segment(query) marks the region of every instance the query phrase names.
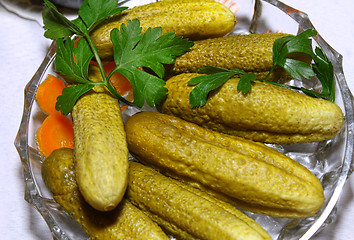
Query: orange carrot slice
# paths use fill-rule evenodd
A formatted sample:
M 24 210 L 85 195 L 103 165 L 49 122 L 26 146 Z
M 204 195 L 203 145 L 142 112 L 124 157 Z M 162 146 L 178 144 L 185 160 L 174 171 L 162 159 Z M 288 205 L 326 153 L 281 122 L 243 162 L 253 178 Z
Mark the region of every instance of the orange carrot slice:
M 50 114 L 60 114 L 60 111 L 55 110 L 55 106 L 57 99 L 57 97 L 62 94 L 62 92 L 65 87 L 65 83 L 60 79 L 54 76 L 49 74 L 46 78 L 38 87 L 36 95 L 36 100 L 39 106 L 43 111 L 49 115 Z
M 116 90 L 119 95 L 123 96 L 128 93 L 132 91 L 132 86 L 128 80 L 128 79 L 123 76 L 122 74 L 118 73 L 114 73 L 110 79 L 111 82 L 113 86 Z M 104 69 L 107 75 L 113 70 L 116 66 L 114 62 L 109 62 L 104 65 Z
M 134 100 L 132 86 L 128 79 L 121 74 L 119 73 L 114 73 L 110 79 L 110 81 L 113 86 L 116 90 L 119 95 L 124 96 L 127 100 L 131 102 Z M 109 62 L 104 65 L 105 74 L 106 72 L 107 76 L 116 66 L 115 62 Z M 121 111 L 125 110 L 127 106 L 121 106 Z M 141 70 L 143 69 L 139 67 L 140 71 Z
M 51 153 L 53 151 L 60 148 L 65 147 L 73 149 L 74 140 L 74 136 L 73 125 L 72 121 L 64 115 L 60 114 L 53 114 L 55 115 L 50 115 L 45 119 L 40 127 L 37 131 L 36 137 L 38 149 L 45 157 L 48 157 Z

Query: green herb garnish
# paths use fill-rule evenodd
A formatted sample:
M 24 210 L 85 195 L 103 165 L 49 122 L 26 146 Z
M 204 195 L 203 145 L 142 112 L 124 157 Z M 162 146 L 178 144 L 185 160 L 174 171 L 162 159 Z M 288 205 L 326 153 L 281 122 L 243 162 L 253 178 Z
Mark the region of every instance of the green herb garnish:
M 209 92 L 218 88 L 234 75 L 240 76 L 240 80 L 236 89 L 245 94 L 249 93 L 252 88 L 252 82 L 257 81 L 267 82 L 276 85 L 301 91 L 307 95 L 320 98 L 327 99 L 333 102 L 335 98 L 334 81 L 334 73 L 332 64 L 325 55 L 318 46 L 313 53 L 311 37 L 318 35 L 315 30 L 309 29 L 296 36 L 288 36 L 277 39 L 273 45 L 273 66 L 266 77 L 263 79 L 258 79 L 254 73 L 248 73 L 239 69 L 233 69 L 229 70 L 210 66 L 206 66 L 198 71 L 198 73 L 206 74 L 191 79 L 188 84 L 197 86 L 190 92 L 190 103 L 192 107 L 202 106 L 206 103 Z M 319 79 L 322 85 L 322 93 L 317 92 L 303 88 L 267 81 L 268 78 L 274 70 L 276 66 L 282 67 L 296 80 L 308 79 L 315 76 Z M 310 64 L 297 60 L 288 57 L 290 53 L 307 53 L 315 62 Z
M 111 93 L 114 96 L 128 105 L 133 105 L 117 93 L 109 80 L 113 73 L 117 72 L 122 74 L 129 80 L 133 87 L 134 103 L 137 107 L 142 107 L 145 102 L 152 107 L 162 101 L 166 96 L 167 92 L 163 78 L 165 71 L 163 64 L 172 64 L 176 56 L 182 55 L 192 47 L 194 43 L 181 37 L 176 37 L 174 33 L 167 33 L 162 35 L 162 29 L 158 27 L 153 29 L 150 28 L 142 35 L 139 19 L 135 19 L 121 26 L 120 29 L 113 29 L 110 36 L 113 44 L 114 54 L 114 60 L 117 66 L 107 75 L 104 70 L 96 49 L 89 34 L 90 30 L 99 23 L 108 17 L 123 12 L 127 7 L 117 7 L 119 0 L 85 0 L 80 8 L 78 12 L 78 18 L 71 21 L 61 14 L 51 2 L 44 0 L 44 6 L 42 14 L 45 32 L 44 36 L 57 41 L 57 50 L 55 62 L 55 71 L 61 75 L 70 82 L 77 85 L 66 87 L 62 94 L 57 100 L 56 109 L 62 111 L 64 115 L 70 113 L 75 103 L 79 97 L 97 85 L 104 85 Z M 89 63 L 93 57 L 96 60 L 104 81 L 100 82 L 91 80 L 88 75 Z M 145 67 L 151 69 L 154 73 L 154 75 L 138 69 L 136 67 Z M 71 38 L 73 35 L 82 36 L 75 47 L 74 42 Z

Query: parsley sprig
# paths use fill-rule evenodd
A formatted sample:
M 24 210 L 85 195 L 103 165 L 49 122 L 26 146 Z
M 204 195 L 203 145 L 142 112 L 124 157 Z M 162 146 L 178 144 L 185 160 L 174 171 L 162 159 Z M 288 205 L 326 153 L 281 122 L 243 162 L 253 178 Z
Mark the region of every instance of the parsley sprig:
M 273 65 L 267 76 L 263 79 L 258 79 L 254 73 L 248 73 L 240 69 L 233 69 L 229 70 L 211 66 L 206 66 L 200 69 L 197 73 L 205 74 L 194 78 L 187 83 L 190 85 L 196 85 L 190 94 L 190 103 L 192 107 L 196 107 L 205 105 L 209 92 L 218 88 L 226 82 L 227 80 L 236 75 L 241 76 L 236 90 L 246 94 L 250 92 L 254 81 L 261 81 L 284 87 L 301 91 L 307 95 L 320 98 L 327 99 L 333 102 L 335 98 L 334 79 L 334 73 L 332 64 L 318 46 L 313 52 L 311 37 L 318 35 L 315 30 L 309 29 L 295 36 L 287 36 L 277 39 L 273 45 Z M 270 75 L 274 70 L 276 66 L 282 67 L 295 79 L 300 81 L 304 78 L 308 79 L 312 77 L 317 76 L 322 86 L 322 94 L 302 87 L 298 87 L 267 81 Z M 307 54 L 313 59 L 313 63 L 308 63 L 288 57 L 292 53 L 303 53 Z
M 138 18 L 121 25 L 120 29 L 113 29 L 110 35 L 114 51 L 114 60 L 117 66 L 107 75 L 104 70 L 102 63 L 95 47 L 89 33 L 95 26 L 110 16 L 121 13 L 127 7 L 117 7 L 119 0 L 85 0 L 78 11 L 78 16 L 75 20 L 70 20 L 60 13 L 54 5 L 47 0 L 44 0 L 44 6 L 42 14 L 45 32 L 43 36 L 57 41 L 57 49 L 55 63 L 55 70 L 69 82 L 74 84 L 65 88 L 57 100 L 56 109 L 66 114 L 70 113 L 75 103 L 79 97 L 87 92 L 97 85 L 104 85 L 113 95 L 123 102 L 129 105 L 134 105 L 119 95 L 111 84 L 109 80 L 113 73 L 117 72 L 123 75 L 129 80 L 133 87 L 134 103 L 137 107 L 142 107 L 145 102 L 152 107 L 159 103 L 166 97 L 167 91 L 163 77 L 165 72 L 164 64 L 172 64 L 177 56 L 182 55 L 192 47 L 194 43 L 181 37 L 176 37 L 174 33 L 170 32 L 162 35 L 162 29 L 158 27 L 153 29 L 149 28 L 144 34 L 141 33 L 142 29 Z M 88 76 L 89 64 L 94 57 L 101 72 L 103 81 L 94 81 Z M 83 36 L 78 41 L 76 47 L 71 37 L 74 36 Z M 138 67 L 145 67 L 151 69 L 154 74 L 139 70 Z

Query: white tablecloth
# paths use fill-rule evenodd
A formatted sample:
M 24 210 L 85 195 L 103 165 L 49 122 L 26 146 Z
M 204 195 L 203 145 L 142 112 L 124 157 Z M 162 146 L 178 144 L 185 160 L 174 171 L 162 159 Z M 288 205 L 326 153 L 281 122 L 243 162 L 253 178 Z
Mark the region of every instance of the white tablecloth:
M 1 131 L 0 147 L 1 151 L 0 172 L 0 239 L 51 240 L 51 235 L 45 223 L 37 211 L 24 201 L 24 186 L 21 162 L 13 143 L 18 130 L 23 108 L 23 89 L 40 64 L 50 43 L 43 35 L 40 13 L 37 8 L 31 8 L 24 10 L 22 16 L 15 14 L 8 3 L 13 1 L 19 5 L 29 2 L 36 3 L 40 0 L 0 0 L 0 70 L 2 86 L 0 92 L 2 101 L 0 105 L 1 111 L 0 121 Z M 344 72 L 350 88 L 354 91 L 354 52 L 353 48 L 354 38 L 354 16 L 353 12 L 354 2 L 350 0 L 340 0 L 336 1 L 324 0 L 285 0 L 284 2 L 309 14 L 310 18 L 317 29 L 330 45 L 343 55 Z M 354 224 L 354 177 L 351 177 L 344 188 L 342 197 L 338 204 L 338 216 L 337 221 L 312 238 L 318 240 L 335 240 L 354 239 L 354 231 L 351 224 Z

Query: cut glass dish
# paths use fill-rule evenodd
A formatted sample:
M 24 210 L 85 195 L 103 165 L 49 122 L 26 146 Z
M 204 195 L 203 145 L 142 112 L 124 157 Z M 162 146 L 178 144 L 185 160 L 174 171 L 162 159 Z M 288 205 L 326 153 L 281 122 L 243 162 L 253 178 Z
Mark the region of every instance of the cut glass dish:
M 324 188 L 326 200 L 320 211 L 313 216 L 303 219 L 283 219 L 248 213 L 254 219 L 269 232 L 273 239 L 284 239 L 288 240 L 297 239 L 306 240 L 335 220 L 336 216 L 336 205 L 344 185 L 353 168 L 353 127 L 354 121 L 353 98 L 345 80 L 342 67 L 342 56 L 326 43 L 319 33 L 313 44 L 322 48 L 334 67 L 336 86 L 336 102 L 341 108 L 345 116 L 344 125 L 339 134 L 331 140 L 315 143 L 292 145 L 269 145 L 304 165 L 320 179 Z M 48 225 L 54 239 L 62 240 L 67 239 L 88 239 L 88 237 L 79 226 L 52 198 L 51 194 L 44 185 L 41 176 L 41 164 L 44 158 L 37 150 L 35 135 L 36 131 L 46 116 L 39 108 L 35 101 L 35 94 L 38 86 L 49 73 L 54 74 L 53 65 L 56 47 L 55 42 L 53 42 L 45 58 L 35 74 L 25 87 L 25 100 L 22 121 L 15 141 L 15 145 L 22 161 L 25 185 L 25 200 L 38 210 Z M 236 15 L 238 22 L 232 34 L 240 34 L 259 33 L 269 31 L 274 32 L 279 31 L 296 34 L 308 29 L 315 29 L 306 13 L 300 11 L 275 0 L 258 0 L 254 2 L 247 0 L 237 0 L 239 9 Z M 312 89 L 320 89 L 319 81 L 315 79 L 303 82 L 291 81 L 290 84 L 301 86 Z M 153 1 L 122 1 L 122 5 L 130 7 Z M 135 112 L 145 110 L 129 107 L 123 112 L 125 119 Z

